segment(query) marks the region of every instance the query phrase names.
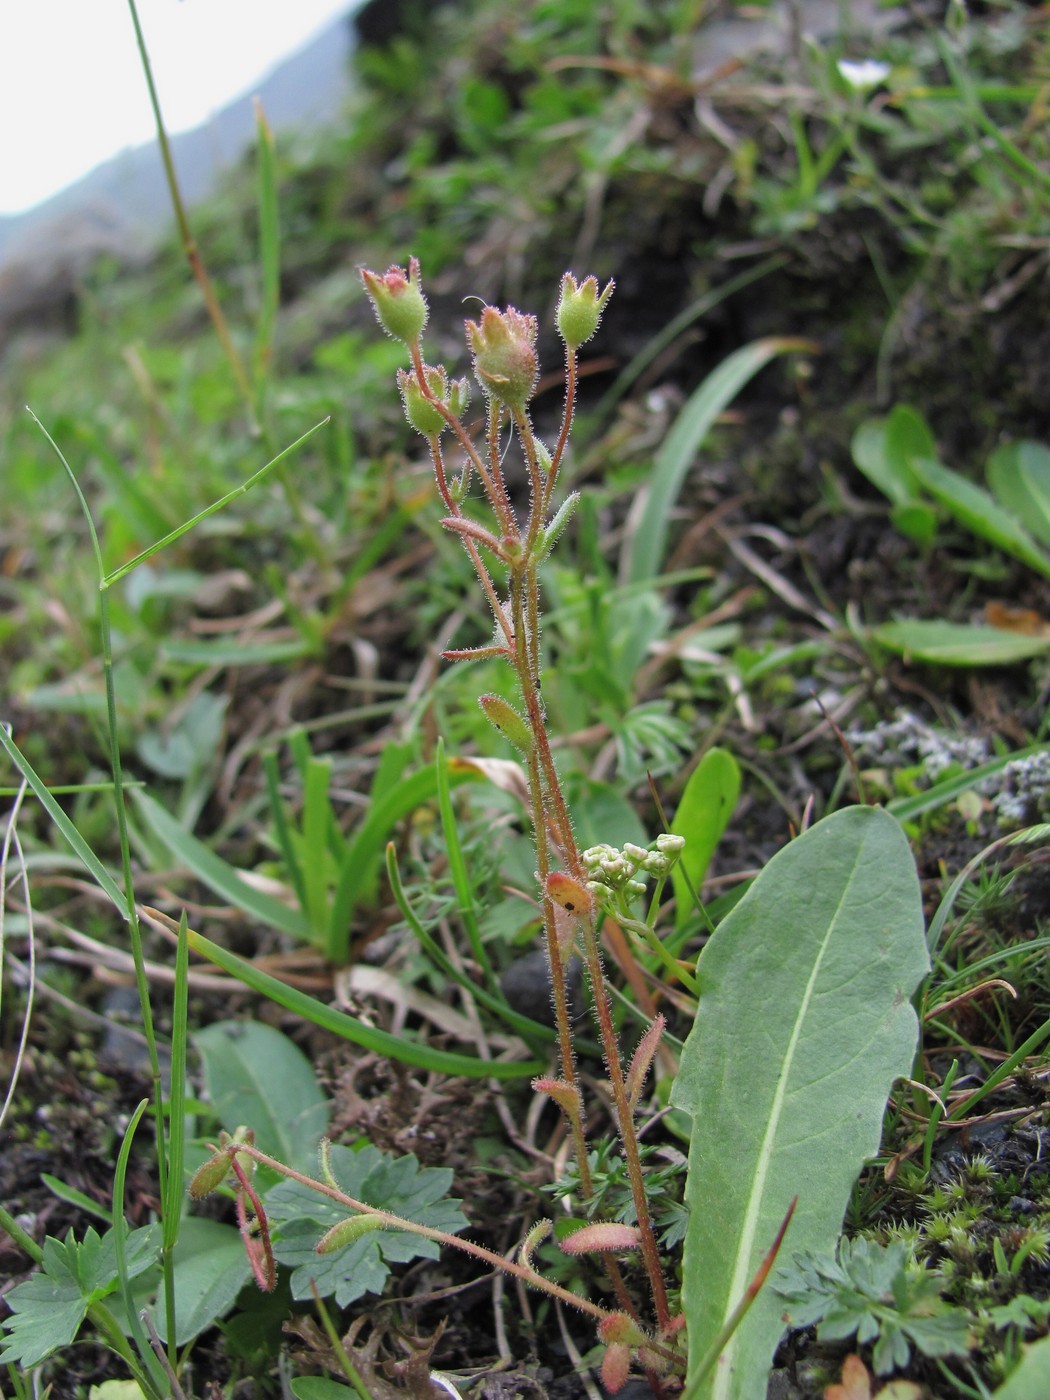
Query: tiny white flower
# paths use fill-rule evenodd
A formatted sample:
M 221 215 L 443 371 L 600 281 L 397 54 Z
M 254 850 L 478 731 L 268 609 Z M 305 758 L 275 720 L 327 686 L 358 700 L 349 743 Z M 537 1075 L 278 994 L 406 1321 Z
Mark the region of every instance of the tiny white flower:
M 841 76 L 854 90 L 864 92 L 872 90 L 886 80 L 892 67 L 887 63 L 871 59 L 856 61 L 842 59 L 837 62 L 837 67 Z

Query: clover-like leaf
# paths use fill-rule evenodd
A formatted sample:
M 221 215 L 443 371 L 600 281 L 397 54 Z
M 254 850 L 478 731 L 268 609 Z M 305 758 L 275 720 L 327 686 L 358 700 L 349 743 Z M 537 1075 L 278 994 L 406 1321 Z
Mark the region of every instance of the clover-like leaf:
M 344 1206 L 298 1183 L 284 1181 L 270 1190 L 266 1197 L 267 1212 L 276 1234 L 274 1251 L 278 1262 L 293 1268 L 291 1287 L 295 1298 L 309 1297 L 313 1283 L 321 1295 L 334 1297 L 339 1306 L 346 1306 L 366 1293 L 382 1293 L 391 1264 L 438 1257 L 439 1245 L 414 1233 L 394 1228 L 375 1229 L 339 1249 L 320 1255 L 316 1247 L 322 1236 L 348 1217 Z M 356 1152 L 341 1146 L 332 1147 L 327 1158 L 334 1184 L 348 1195 L 372 1207 L 452 1234 L 468 1225 L 457 1200 L 447 1198 L 453 1172 L 444 1168 L 421 1167 L 413 1154 L 395 1159 L 369 1145 Z

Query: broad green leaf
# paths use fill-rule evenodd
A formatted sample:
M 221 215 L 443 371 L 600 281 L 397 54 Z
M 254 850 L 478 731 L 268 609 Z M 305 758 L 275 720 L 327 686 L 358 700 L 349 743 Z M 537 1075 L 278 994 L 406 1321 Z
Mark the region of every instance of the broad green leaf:
M 210 889 L 264 924 L 305 942 L 310 940 L 310 927 L 305 914 L 264 893 L 245 881 L 238 871 L 185 829 L 158 803 L 142 791 L 135 791 L 135 799 L 148 826 L 173 856 Z
M 176 1344 L 181 1346 L 194 1339 L 231 1309 L 239 1293 L 252 1275 L 242 1239 L 236 1227 L 204 1217 L 189 1217 L 182 1222 L 179 1238 L 174 1250 Z M 165 1296 L 162 1284 L 155 1308 L 154 1322 L 162 1341 L 167 1341 Z
M 686 403 L 657 454 L 653 465 L 648 494 L 641 517 L 626 546 L 622 567 L 623 581 L 637 583 L 658 576 L 662 566 L 671 514 L 686 475 L 716 418 L 754 376 L 778 354 L 812 349 L 811 342 L 787 337 L 769 337 L 744 346 L 727 357 L 705 380 Z
M 1050 1337 L 1044 1337 L 1024 1349 L 1021 1361 L 1007 1379 L 994 1393 L 993 1400 L 1045 1400 L 1050 1393 Z
M 671 833 L 684 838 L 686 843 L 679 862 L 671 871 L 676 899 L 676 927 L 681 928 L 691 914 L 693 906 L 686 874 L 695 890 L 699 891 L 715 849 L 735 809 L 740 790 L 740 769 L 733 755 L 724 749 L 711 748 L 688 779 L 671 826 Z
M 888 499 L 895 507 L 903 507 L 914 502 L 920 492 L 920 483 L 908 463 L 907 452 L 900 450 L 912 440 L 918 440 L 915 433 L 908 434 L 899 428 L 891 442 L 889 418 L 865 420 L 856 430 L 851 441 L 851 452 L 855 465 Z M 898 407 L 893 414 L 914 412 Z
M 760 1293 L 712 1372 L 692 1391 L 700 1362 L 743 1297 L 796 1194 L 799 1202 L 785 1242 L 786 1250 L 833 1251 L 853 1183 L 864 1161 L 878 1150 L 885 1101 L 895 1078 L 910 1072 L 919 1026 L 909 998 L 928 968 L 919 885 L 908 844 L 896 820 L 877 808 L 853 807 L 826 818 L 775 856 L 708 942 L 698 961 L 700 995 L 696 1020 L 684 1047 L 670 1101 L 693 1118 L 686 1197 L 690 1218 L 683 1254 L 683 1304 L 688 1326 L 691 1400 L 753 1400 L 764 1393 L 772 1354 L 783 1329 L 781 1300 L 768 1287 Z
M 1041 444 L 1029 440 L 1002 445 L 993 452 L 986 466 L 988 484 L 999 503 L 1025 524 L 1033 536 L 1043 545 L 1050 547 L 1050 451 Z
M 909 501 L 892 507 L 890 513 L 891 522 L 896 529 L 925 548 L 931 547 L 936 537 L 937 529 L 937 513 L 934 507 L 923 501 Z
M 932 458 L 915 457 L 911 464 L 928 492 L 953 514 L 960 523 L 975 534 L 1022 561 L 1045 577 L 1050 577 L 1050 559 L 1015 516 L 998 504 L 990 494 L 960 474 L 942 465 Z
M 906 660 L 953 666 L 978 666 L 1011 665 L 1046 653 L 1050 648 L 1050 639 L 1032 636 L 984 624 L 960 624 L 936 620 L 901 619 L 874 629 L 870 635 L 880 645 L 903 656 Z
M 250 1021 L 223 1021 L 206 1027 L 191 1037 L 201 1057 L 208 1098 L 221 1125 L 231 1132 L 242 1124 L 254 1129 L 258 1148 L 300 1170 L 310 1167 L 327 1124 L 328 1106 L 317 1085 L 313 1067 L 295 1043 L 273 1027 Z

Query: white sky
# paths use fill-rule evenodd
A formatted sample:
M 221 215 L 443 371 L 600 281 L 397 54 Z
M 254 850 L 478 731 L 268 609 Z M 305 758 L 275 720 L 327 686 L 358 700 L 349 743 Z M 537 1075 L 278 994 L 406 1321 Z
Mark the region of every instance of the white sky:
M 122 149 L 152 139 L 154 127 L 127 0 L 0 0 L 0 213 L 18 213 L 54 193 Z M 249 89 L 268 71 L 350 6 L 350 0 L 138 0 L 138 8 L 166 125 L 172 133 L 195 126 L 228 101 Z

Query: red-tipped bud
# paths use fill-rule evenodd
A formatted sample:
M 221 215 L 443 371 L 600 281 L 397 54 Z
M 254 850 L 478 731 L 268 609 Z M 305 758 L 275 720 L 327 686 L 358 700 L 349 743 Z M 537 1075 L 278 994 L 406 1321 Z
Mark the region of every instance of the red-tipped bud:
M 637 1105 L 644 1082 L 660 1043 L 666 1022 L 662 1015 L 658 1015 L 645 1032 L 633 1056 L 625 1081 L 629 1104 L 633 1109 Z
M 546 879 L 546 893 L 553 902 L 565 911 L 578 917 L 585 917 L 593 911 L 593 898 L 587 887 L 566 873 L 556 871 L 550 873 Z
M 562 1251 L 571 1255 L 605 1251 L 622 1251 L 639 1248 L 641 1235 L 638 1227 L 618 1222 L 600 1222 L 580 1228 L 559 1242 Z
M 428 439 L 439 437 L 448 424 L 437 407 L 423 392 L 414 372 L 402 369 L 397 372 L 397 381 L 407 419 L 411 427 Z M 424 365 L 424 372 L 427 385 L 434 399 L 444 402 L 448 391 L 447 377 L 444 368 Z
M 512 307 L 503 312 L 486 305 L 479 324 L 471 321 L 466 322 L 467 339 L 474 358 L 474 371 L 485 393 L 517 414 L 523 413 L 534 391 L 539 372 L 536 350 L 537 322 L 534 316 L 521 314 Z
M 614 1395 L 621 1390 L 628 1380 L 630 1368 L 630 1349 L 625 1343 L 612 1343 L 606 1348 L 602 1361 L 600 1372 L 602 1383 L 609 1394 Z
M 600 323 L 602 314 L 614 290 L 614 283 L 612 279 L 599 295 L 597 279 L 592 276 L 587 277 L 582 285 L 578 285 L 573 274 L 567 272 L 562 279 L 560 297 L 556 313 L 556 321 L 558 332 L 570 350 L 575 350 L 594 335 Z
M 381 276 L 366 269 L 360 269 L 360 275 L 380 323 L 389 334 L 411 347 L 417 345 L 427 321 L 428 307 L 420 286 L 418 259 L 411 258 L 407 275 L 401 267 L 393 266 Z
M 610 1313 L 600 1321 L 597 1329 L 600 1340 L 606 1344 L 619 1343 L 637 1347 L 646 1341 L 645 1335 L 634 1321 L 626 1312 Z
M 572 1122 L 579 1122 L 581 1114 L 581 1103 L 579 1091 L 575 1086 L 564 1080 L 551 1078 L 538 1078 L 532 1081 L 534 1090 L 546 1094 L 554 1100 Z

